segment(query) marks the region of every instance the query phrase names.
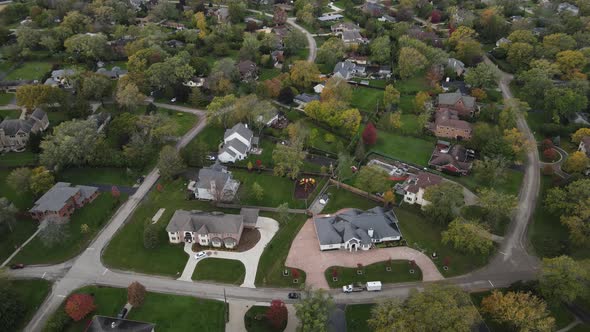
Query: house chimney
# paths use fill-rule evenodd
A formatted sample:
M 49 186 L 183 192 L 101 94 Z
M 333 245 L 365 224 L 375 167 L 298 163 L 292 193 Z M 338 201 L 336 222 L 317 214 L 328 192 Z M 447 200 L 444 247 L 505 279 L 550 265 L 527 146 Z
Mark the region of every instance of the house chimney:
M 368 231 L 368 233 L 369 237 L 373 238 L 374 232 L 373 228 L 369 228 Z

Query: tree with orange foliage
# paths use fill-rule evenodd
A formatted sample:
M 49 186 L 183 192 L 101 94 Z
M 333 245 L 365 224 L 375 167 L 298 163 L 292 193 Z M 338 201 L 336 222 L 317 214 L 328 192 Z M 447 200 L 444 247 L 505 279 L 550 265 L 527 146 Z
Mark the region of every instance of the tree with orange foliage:
M 68 298 L 65 306 L 65 310 L 68 315 L 75 321 L 79 321 L 85 317 L 90 313 L 96 309 L 94 302 L 94 298 L 88 294 L 73 294 Z

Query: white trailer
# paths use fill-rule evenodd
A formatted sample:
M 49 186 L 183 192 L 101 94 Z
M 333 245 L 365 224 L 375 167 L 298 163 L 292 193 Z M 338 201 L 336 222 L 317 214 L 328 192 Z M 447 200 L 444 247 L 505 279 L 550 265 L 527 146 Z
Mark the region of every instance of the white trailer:
M 381 291 L 382 287 L 382 285 L 380 281 L 369 281 L 371 282 L 367 282 L 366 287 L 367 291 Z

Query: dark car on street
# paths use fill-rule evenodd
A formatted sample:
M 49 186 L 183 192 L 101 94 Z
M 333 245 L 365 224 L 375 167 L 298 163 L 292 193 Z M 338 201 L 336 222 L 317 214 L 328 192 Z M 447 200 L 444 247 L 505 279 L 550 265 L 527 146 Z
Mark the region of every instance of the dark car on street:
M 300 298 L 300 294 L 295 292 L 292 292 L 288 294 L 288 298 L 291 299 L 298 299 Z
M 21 263 L 17 263 L 19 264 L 14 264 L 10 265 L 10 269 L 21 269 L 25 267 L 25 265 Z

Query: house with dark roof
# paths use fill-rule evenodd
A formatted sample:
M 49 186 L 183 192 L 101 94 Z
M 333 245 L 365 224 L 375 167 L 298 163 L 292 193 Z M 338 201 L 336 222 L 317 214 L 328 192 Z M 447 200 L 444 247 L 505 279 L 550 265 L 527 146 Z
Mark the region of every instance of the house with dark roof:
M 61 218 L 68 218 L 73 214 L 75 210 L 80 208 L 93 201 L 99 194 L 98 187 L 79 185 L 73 186 L 69 183 L 63 182 L 58 182 L 34 203 L 34 205 L 29 211 L 32 218 L 36 220 L 41 221 L 49 216 L 53 216 Z
M 231 214 L 225 214 L 221 212 L 206 212 L 195 210 L 191 211 L 177 210 L 172 217 L 166 229 L 168 233 L 170 243 L 197 243 L 202 246 L 210 246 L 218 248 L 223 247 L 230 249 L 235 248 L 239 243 L 244 227 L 251 228 L 255 228 L 258 217 L 258 210 L 254 209 L 242 209 L 239 215 Z
M 320 101 L 320 95 L 318 94 L 303 93 L 294 97 L 294 102 L 302 106 L 304 106 L 309 103 L 313 101 Z
M 366 211 L 355 209 L 348 209 L 333 215 L 318 215 L 313 219 L 317 236 L 319 242 L 320 250 L 325 250 L 342 249 L 351 251 L 364 250 L 369 250 L 374 244 L 379 243 L 393 241 L 399 241 L 402 237 L 398 224 L 398 219 L 392 210 L 387 211 L 380 207 L 376 207 Z
M 211 166 L 200 168 L 196 181 L 189 181 L 188 190 L 194 193 L 195 198 L 201 200 L 232 201 L 239 188 L 240 182 L 233 179 L 232 174 L 226 167 L 217 162 Z
M 71 69 L 60 69 L 58 70 L 53 70 L 50 77 L 43 84 L 48 85 L 61 88 L 68 89 L 72 88 L 70 78 L 76 74 L 75 70 Z
M 439 108 L 445 108 L 456 111 L 458 112 L 459 116 L 466 117 L 472 117 L 478 109 L 475 98 L 470 96 L 463 95 L 459 92 L 455 92 L 451 93 L 447 93 L 439 94 L 437 102 Z
M 590 158 L 590 136 L 584 136 L 581 140 L 578 149 L 578 151 L 582 152 L 586 154 L 586 156 Z
M 245 159 L 252 146 L 257 144 L 258 138 L 254 136 L 252 130 L 249 129 L 246 124 L 238 123 L 231 128 L 226 130 L 224 134 L 224 142 L 218 154 L 218 160 L 223 163 L 232 162 Z
M 113 80 L 119 79 L 119 78 L 124 76 L 127 74 L 127 70 L 124 70 L 117 66 L 114 66 L 109 70 L 105 68 L 99 68 L 95 73 L 103 75 Z
M 343 15 L 339 14 L 326 14 L 319 17 L 318 18 L 319 21 L 322 22 L 328 22 L 341 20 L 345 17 Z
M 335 65 L 333 72 L 333 76 L 336 76 L 348 80 L 356 76 L 364 76 L 366 72 L 366 67 L 361 65 L 357 65 L 356 63 L 349 61 L 341 61 Z
M 49 126 L 49 122 L 47 114 L 43 111 L 37 108 L 34 112 L 28 115 L 26 119 L 6 119 L 0 122 L 0 152 L 17 151 L 15 152 L 23 151 L 26 147 L 28 141 L 31 134 L 34 134 L 45 131 Z
M 343 31 L 341 37 L 344 44 L 348 46 L 357 46 L 361 44 L 365 44 L 368 43 L 368 39 L 363 37 L 358 30 L 351 30 L 347 31 Z
M 443 178 L 437 175 L 427 172 L 423 172 L 421 171 L 416 174 L 412 174 L 403 182 L 402 189 L 404 193 L 404 202 L 411 204 L 418 204 L 424 206 L 430 203 L 423 197 L 426 189 L 429 187 L 440 184 L 443 180 Z
M 240 61 L 237 65 L 237 69 L 239 73 L 242 80 L 243 81 L 252 81 L 257 80 L 258 76 L 257 74 L 258 70 L 257 64 L 250 60 L 243 60 L 245 61 Z
M 436 145 L 434 150 L 428 163 L 429 166 L 439 171 L 455 175 L 466 175 L 470 172 L 474 158 L 474 151 L 467 149 L 461 145 L 452 145 L 448 142 L 439 140 Z
M 85 331 L 88 332 L 155 332 L 155 324 L 151 323 L 136 321 L 121 318 L 117 318 L 95 315 L 87 327 Z
M 457 111 L 445 108 L 438 108 L 435 113 L 435 121 L 429 125 L 429 129 L 438 137 L 449 138 L 460 140 L 467 140 L 471 139 L 473 130 L 472 125 L 468 122 L 460 119 Z
M 339 34 L 343 33 L 345 31 L 360 31 L 360 27 L 358 25 L 351 22 L 341 22 L 331 26 L 331 29 L 332 33 Z

